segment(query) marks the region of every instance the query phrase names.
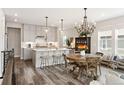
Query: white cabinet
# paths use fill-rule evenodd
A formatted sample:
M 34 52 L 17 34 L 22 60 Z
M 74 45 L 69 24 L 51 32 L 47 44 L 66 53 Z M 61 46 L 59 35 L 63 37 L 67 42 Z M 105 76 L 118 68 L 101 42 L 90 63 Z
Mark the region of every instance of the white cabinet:
M 36 36 L 42 36 L 42 27 L 40 26 L 36 26 Z
M 64 64 L 64 59 L 62 55 L 64 53 L 65 54 L 69 54 L 71 50 L 69 49 L 65 49 L 61 48 L 59 49 L 55 49 L 43 48 L 45 49 L 42 48 L 40 49 L 36 49 L 32 50 L 33 54 L 32 52 L 32 59 L 34 67 L 37 68 L 45 66 L 55 65 L 56 64 L 52 62 L 54 61 L 53 58 L 53 54 L 55 57 L 55 54 L 59 55 L 58 54 L 60 55 L 59 63 L 55 63 L 58 64 Z M 48 57 L 48 60 L 45 61 L 45 64 L 42 64 L 40 63 L 44 61 L 40 58 L 42 57 L 46 57 L 44 56 Z
M 24 51 L 24 60 L 31 59 L 32 59 L 31 56 L 31 51 L 33 51 L 29 48 L 25 48 Z
M 30 25 L 24 24 L 24 42 L 35 42 L 36 33 L 36 29 L 35 25 Z M 25 50 L 24 48 L 24 60 L 29 59 L 31 59 L 31 49 L 26 48 Z
M 35 40 L 36 32 L 35 25 L 24 25 L 24 42 L 34 42 Z
M 46 33 L 45 30 L 47 28 L 43 27 L 42 27 L 41 31 L 41 35 L 46 37 L 46 35 L 47 34 L 47 41 L 50 42 L 57 42 L 57 28 L 55 27 L 50 27 L 48 28 L 48 32 Z

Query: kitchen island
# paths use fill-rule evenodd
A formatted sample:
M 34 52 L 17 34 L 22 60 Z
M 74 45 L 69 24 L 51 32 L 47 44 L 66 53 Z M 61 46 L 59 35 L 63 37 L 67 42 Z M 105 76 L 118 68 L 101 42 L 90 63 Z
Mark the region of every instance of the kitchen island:
M 38 67 L 42 68 L 46 66 L 54 65 L 59 64 L 64 64 L 64 59 L 62 55 L 64 53 L 65 54 L 69 54 L 71 50 L 72 49 L 62 48 L 34 48 L 36 49 L 32 49 L 32 61 L 35 68 L 40 68 Z

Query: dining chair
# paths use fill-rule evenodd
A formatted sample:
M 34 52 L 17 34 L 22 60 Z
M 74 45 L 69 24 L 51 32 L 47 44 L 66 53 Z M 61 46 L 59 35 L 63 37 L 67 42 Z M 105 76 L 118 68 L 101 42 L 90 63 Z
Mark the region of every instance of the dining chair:
M 77 79 L 79 79 L 83 76 L 86 76 L 87 78 L 88 74 L 88 63 L 86 62 L 86 58 L 85 58 L 82 60 L 78 61 L 78 65 L 79 69 L 78 71 L 78 75 Z
M 101 56 L 105 55 L 101 52 L 96 52 L 96 55 Z
M 77 63 L 73 60 L 70 59 L 66 56 L 67 55 L 63 53 L 63 55 L 65 63 L 65 68 L 67 69 L 68 66 L 72 65 L 73 67 L 72 71 L 71 69 L 70 72 L 74 72 L 78 66 L 78 64 L 75 64 Z
M 104 54 L 101 52 L 96 52 L 96 55 L 101 57 L 98 63 L 100 75 L 101 75 L 101 61 L 103 60 L 101 60 Z
M 100 61 L 100 57 L 86 57 L 86 60 L 88 64 L 87 67 L 87 72 L 89 77 L 89 73 L 91 77 L 96 78 L 98 77 L 97 72 L 98 68 L 97 70 L 99 59 Z

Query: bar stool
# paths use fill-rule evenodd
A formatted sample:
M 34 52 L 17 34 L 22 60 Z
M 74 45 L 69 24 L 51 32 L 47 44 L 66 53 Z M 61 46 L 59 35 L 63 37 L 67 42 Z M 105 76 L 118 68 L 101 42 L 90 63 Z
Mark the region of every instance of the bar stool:
M 40 67 L 42 69 L 46 67 L 47 65 L 46 66 L 47 58 L 48 57 L 44 56 L 39 57 L 41 58 L 41 62 Z
M 46 67 L 47 66 L 49 66 L 49 51 L 45 51 L 45 52 L 41 57 L 40 55 L 41 61 L 40 68 L 42 69 Z
M 54 52 L 56 53 L 53 55 L 53 65 L 57 65 L 60 64 L 61 59 L 62 55 L 60 50 Z

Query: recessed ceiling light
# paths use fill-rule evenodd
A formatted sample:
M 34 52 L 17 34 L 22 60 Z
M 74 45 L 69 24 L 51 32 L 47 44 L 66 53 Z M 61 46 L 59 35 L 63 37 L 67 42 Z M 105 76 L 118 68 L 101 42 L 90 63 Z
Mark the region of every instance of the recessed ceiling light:
M 17 17 L 19 15 L 16 13 L 13 15 Z
M 14 22 L 17 22 L 19 20 L 15 19 L 14 18 Z

